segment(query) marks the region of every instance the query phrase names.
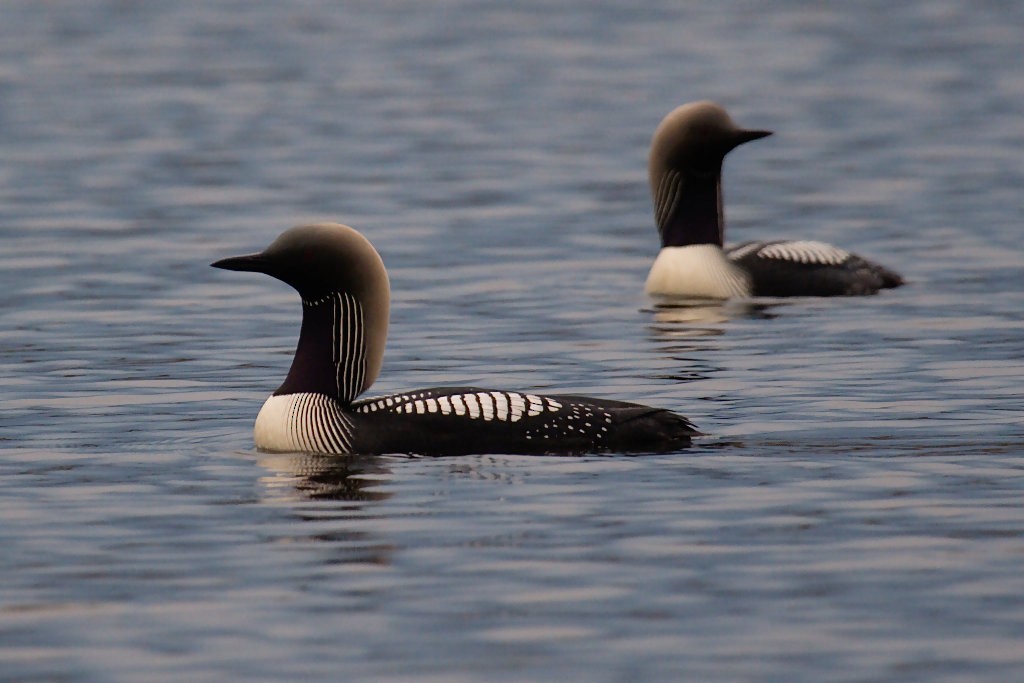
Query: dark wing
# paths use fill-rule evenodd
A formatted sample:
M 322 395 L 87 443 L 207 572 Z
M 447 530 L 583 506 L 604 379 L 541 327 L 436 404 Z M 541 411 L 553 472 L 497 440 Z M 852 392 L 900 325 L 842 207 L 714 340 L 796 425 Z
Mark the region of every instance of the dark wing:
M 687 419 L 670 411 L 629 403 L 575 396 L 557 396 L 464 387 L 443 387 L 365 399 L 351 404 L 351 418 L 356 422 L 354 452 L 413 453 L 428 455 L 450 455 L 491 453 L 568 455 L 599 452 L 670 452 L 689 445 L 691 438 L 698 433 Z
M 875 294 L 881 289 L 897 287 L 903 284 L 902 277 L 889 269 L 832 245 L 814 241 L 797 240 L 793 241 L 752 241 L 730 246 L 725 249 L 727 257 L 751 275 L 753 296 L 834 296 Z
M 690 420 L 679 414 L 666 409 L 627 402 L 570 395 L 555 395 L 548 397 L 562 403 L 577 412 L 582 410 L 589 414 L 600 413 L 608 423 L 609 430 L 603 442 L 604 450 L 627 453 L 672 451 L 689 445 L 692 438 L 701 434 Z

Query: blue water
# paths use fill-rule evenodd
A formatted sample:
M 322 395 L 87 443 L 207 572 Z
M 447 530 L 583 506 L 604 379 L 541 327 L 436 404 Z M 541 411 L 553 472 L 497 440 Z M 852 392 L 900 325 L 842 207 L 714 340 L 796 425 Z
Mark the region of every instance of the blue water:
M 363 681 L 1007 681 L 1024 679 L 1024 257 L 1020 244 L 1024 178 L 1023 4 L 993 0 L 770 4 L 731 0 L 703 3 L 296 2 L 11 0 L 0 11 L 0 681 L 354 680 Z M 450 384 L 583 393 L 661 405 L 689 415 L 709 436 L 684 452 L 652 457 L 321 458 L 255 452 L 250 427 L 262 401 L 284 377 L 298 329 L 298 296 L 272 279 L 208 268 L 213 259 L 260 249 L 287 226 L 328 218 L 360 228 L 382 252 L 394 287 L 391 335 L 377 392 Z M 646 181 L 646 147 L 660 118 L 679 103 L 709 97 L 726 105 L 739 124 L 777 132 L 730 155 L 724 171 L 729 236 L 820 238 L 900 270 L 910 285 L 873 298 L 736 302 L 700 308 L 658 307 L 641 293 L 657 244 Z

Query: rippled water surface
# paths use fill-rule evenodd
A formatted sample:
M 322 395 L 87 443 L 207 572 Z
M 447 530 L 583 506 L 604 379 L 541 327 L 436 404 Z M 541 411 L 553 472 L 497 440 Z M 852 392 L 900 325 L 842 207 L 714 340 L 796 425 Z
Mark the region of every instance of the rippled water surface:
M 1007 681 L 1024 679 L 1024 258 L 1022 252 L 1024 105 L 1020 2 L 864 2 L 827 9 L 814 2 L 296 2 L 5 1 L 0 26 L 0 673 L 2 681 L 356 680 L 365 681 Z M 213 259 L 260 249 L 286 227 L 319 218 L 355 225 L 379 247 L 392 277 L 394 309 L 380 392 L 448 383 L 585 393 L 662 405 L 687 414 L 709 435 L 687 451 L 651 457 L 320 458 L 255 452 L 250 427 L 262 401 L 284 376 L 298 329 L 298 296 L 272 279 L 208 268 Z M 724 103 L 741 124 L 777 132 L 730 155 L 725 182 L 730 237 L 816 237 L 877 259 L 904 273 L 910 285 L 874 298 L 740 302 L 704 307 L 657 306 L 640 292 L 657 244 L 646 185 L 646 146 L 659 119 L 678 103 L 708 97 Z

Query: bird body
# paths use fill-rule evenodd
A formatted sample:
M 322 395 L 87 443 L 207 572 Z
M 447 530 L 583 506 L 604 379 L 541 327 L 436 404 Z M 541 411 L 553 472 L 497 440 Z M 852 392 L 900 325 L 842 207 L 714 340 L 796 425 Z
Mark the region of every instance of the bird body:
M 316 224 L 287 230 L 263 252 L 216 261 L 215 268 L 268 273 L 294 287 L 302 297 L 303 317 L 296 352 L 284 383 L 265 402 L 256 419 L 253 439 L 260 450 L 343 454 L 412 453 L 431 455 L 450 455 L 474 453 L 573 454 L 592 452 L 649 452 L 674 450 L 687 445 L 697 432 L 687 419 L 670 411 L 632 403 L 567 395 L 544 396 L 528 392 L 491 390 L 472 387 L 433 388 L 363 399 L 356 398 L 371 386 L 380 372 L 387 332 L 390 287 L 382 259 L 367 239 L 350 227 L 339 224 Z
M 842 249 L 821 242 L 805 240 L 753 241 L 726 247 L 721 172 L 725 155 L 737 146 L 770 135 L 771 131 L 739 128 L 724 109 L 713 102 L 703 101 L 680 106 L 664 118 L 653 136 L 649 158 L 649 176 L 655 216 L 662 247 L 647 278 L 645 290 L 648 294 L 713 299 L 758 296 L 823 296 L 872 294 L 904 283 L 897 273 Z

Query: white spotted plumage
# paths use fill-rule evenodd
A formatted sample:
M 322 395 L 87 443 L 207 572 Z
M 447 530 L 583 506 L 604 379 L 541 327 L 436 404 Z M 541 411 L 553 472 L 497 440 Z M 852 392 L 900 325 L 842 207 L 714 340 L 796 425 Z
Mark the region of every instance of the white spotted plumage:
M 476 394 L 465 394 L 463 397 L 464 402 L 471 418 L 475 419 L 481 416 L 481 411 L 479 402 Z
M 394 394 L 366 399 L 353 403 L 350 410 L 359 413 L 371 413 L 381 411 L 403 414 L 431 414 L 452 415 L 475 420 L 507 422 L 517 422 L 526 417 L 536 417 L 546 412 L 557 413 L 565 408 L 562 403 L 551 398 L 515 392 L 493 391 L 483 391 L 435 395 L 431 390 L 407 394 Z
M 356 415 L 382 412 L 400 415 L 447 415 L 473 421 L 522 422 L 522 435 L 527 441 L 556 442 L 560 439 L 586 437 L 599 444 L 607 438 L 613 419 L 611 413 L 595 406 L 538 395 L 498 391 L 471 391 L 449 394 L 427 389 L 420 392 L 382 396 L 357 401 L 345 407 L 331 397 L 316 393 L 301 393 L 273 396 L 266 401 L 257 418 L 254 433 L 257 448 L 270 451 L 297 451 L 344 454 L 352 452 Z
M 832 245 L 816 241 L 806 240 L 777 242 L 757 242 L 741 245 L 730 252 L 729 257 L 735 260 L 754 252 L 760 258 L 781 260 L 807 264 L 827 265 L 834 266 L 840 265 L 850 258 L 850 253 Z
M 726 247 L 726 254 L 729 259 L 735 261 L 740 259 L 747 255 L 760 249 L 765 246 L 765 242 L 760 242 L 754 241 Z
M 526 430 L 525 438 L 531 441 L 535 438 L 543 440 L 553 440 L 578 435 L 589 436 L 599 443 L 607 436 L 608 431 L 607 424 L 611 424 L 612 418 L 610 413 L 585 404 L 571 403 L 564 406 L 556 401 L 550 401 L 559 407 L 550 409 L 557 414 L 547 419 L 542 420 L 535 428 Z M 605 424 L 598 426 L 599 417 Z
M 441 409 L 442 414 L 447 415 L 451 414 L 453 409 L 448 397 L 444 396 L 438 398 L 438 402 Z
M 411 393 L 382 396 L 355 402 L 346 409 L 357 414 L 384 412 L 402 415 L 450 415 L 471 420 L 507 422 L 512 423 L 526 420 L 524 436 L 527 440 L 555 440 L 576 435 L 591 435 L 599 442 L 605 437 L 612 419 L 610 414 L 583 404 L 567 403 L 548 397 L 515 392 L 483 391 L 436 395 L 432 390 Z M 352 451 L 353 423 L 340 403 L 328 396 L 316 393 L 298 393 L 269 397 L 257 417 L 254 433 L 257 448 L 270 451 L 300 451 L 344 454 Z
M 523 397 L 529 402 L 528 415 L 532 416 L 540 415 L 543 411 L 543 402 L 541 398 L 535 395 L 528 394 Z
M 506 396 L 508 397 L 510 412 L 510 417 L 513 422 L 517 421 L 522 418 L 523 415 L 526 410 L 526 402 L 524 399 L 523 395 L 516 393 L 507 393 Z

